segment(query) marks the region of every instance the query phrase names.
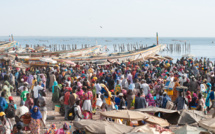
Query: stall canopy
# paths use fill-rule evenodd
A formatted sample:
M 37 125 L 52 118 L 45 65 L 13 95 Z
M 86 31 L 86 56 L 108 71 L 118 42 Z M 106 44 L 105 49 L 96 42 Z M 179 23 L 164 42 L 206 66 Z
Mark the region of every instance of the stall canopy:
M 170 124 L 177 124 L 178 122 L 178 120 L 180 116 L 180 112 L 176 110 L 164 109 L 165 108 L 152 107 L 148 107 L 146 108 L 141 109 L 137 109 L 134 111 L 139 111 L 145 113 L 151 113 L 155 114 L 162 113 L 162 118 L 167 120 Z
M 179 113 L 179 111 L 175 110 L 166 109 L 162 108 L 149 106 L 149 107 L 141 109 L 135 109 L 135 111 L 145 112 L 150 113 L 155 113 L 159 112 L 164 113 Z
M 182 125 L 186 124 L 190 124 L 198 122 L 201 120 L 206 119 L 206 117 L 202 111 L 190 110 L 182 110 L 180 114 L 180 117 L 178 121 L 178 124 Z
M 208 130 L 213 132 L 214 134 L 215 132 L 215 118 L 210 118 L 212 119 L 203 120 L 199 121 L 199 126 L 200 126 Z
M 84 129 L 88 132 L 89 132 L 93 134 L 121 134 L 125 133 L 138 134 L 138 132 L 142 134 L 172 134 L 172 132 L 170 130 L 161 128 L 160 129 L 164 130 L 161 132 L 159 132 L 157 127 L 155 126 L 157 125 L 152 125 L 148 124 L 141 126 L 135 127 L 127 126 L 123 124 L 119 124 L 114 122 L 105 121 L 97 120 L 83 120 L 75 122 L 74 121 L 74 126 L 75 128 L 83 130 Z
M 138 109 L 134 111 L 139 111 L 145 113 L 155 113 L 153 114 L 159 113 L 163 113 L 162 116 L 162 118 L 167 120 L 169 123 L 174 124 L 178 124 L 182 125 L 186 124 L 190 124 L 198 122 L 201 120 L 205 119 L 206 117 L 202 111 L 190 110 L 184 110 L 180 111 L 174 110 L 166 109 L 155 107 L 147 107 L 149 108 L 139 109 Z
M 111 111 L 103 112 L 100 113 L 101 115 L 102 116 L 110 118 L 119 119 L 131 120 L 135 120 L 138 121 L 143 120 L 149 123 L 160 125 L 160 126 L 165 127 L 171 125 L 168 122 L 168 121 L 158 117 L 145 113 L 139 112 L 139 111 L 123 110 L 119 110 L 115 111 Z
M 204 133 L 208 131 L 202 128 L 196 127 L 195 127 L 187 125 L 186 125 L 181 128 L 174 131 L 175 134 L 198 134 L 202 132 L 204 132 Z
M 125 125 L 112 122 L 104 121 L 96 120 L 98 121 L 90 120 L 83 120 L 75 122 L 74 121 L 74 126 L 79 129 L 84 129 L 89 132 L 95 134 L 119 134 L 132 132 L 133 128 L 134 127 L 127 126 Z

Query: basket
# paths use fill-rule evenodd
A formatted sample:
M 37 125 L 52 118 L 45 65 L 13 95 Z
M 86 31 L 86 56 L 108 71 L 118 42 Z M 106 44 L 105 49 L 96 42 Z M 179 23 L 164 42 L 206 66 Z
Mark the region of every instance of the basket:
M 60 112 L 60 106 L 59 105 L 55 105 L 55 112 Z
M 22 116 L 22 120 L 24 124 L 29 124 L 31 120 L 31 115 L 30 114 L 26 114 Z

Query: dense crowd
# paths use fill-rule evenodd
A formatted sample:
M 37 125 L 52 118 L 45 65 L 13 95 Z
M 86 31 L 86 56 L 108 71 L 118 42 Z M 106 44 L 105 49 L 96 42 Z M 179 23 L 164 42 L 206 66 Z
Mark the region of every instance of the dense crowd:
M 52 109 L 59 110 L 60 114 L 67 120 L 72 121 L 78 121 L 82 119 L 92 119 L 93 114 L 95 114 L 99 111 L 103 112 L 112 110 L 135 109 L 145 108 L 150 106 L 163 108 L 180 110 L 185 109 L 193 109 L 201 111 L 207 114 L 213 109 L 214 113 L 211 115 L 215 118 L 215 94 L 214 90 L 215 84 L 215 68 L 212 62 L 208 59 L 202 58 L 199 59 L 185 58 L 184 57 L 174 63 L 172 60 L 151 60 L 139 62 L 118 62 L 107 65 L 100 65 L 89 63 L 80 65 L 77 63 L 75 67 L 64 65 L 63 64 L 50 67 L 33 67 L 25 69 L 13 68 L 6 62 L 1 63 L 0 79 L 2 83 L 1 87 L 0 108 L 0 132 L 4 134 L 8 134 L 12 132 L 17 134 L 21 134 L 23 130 L 29 130 L 34 134 L 40 133 L 41 123 L 46 127 L 47 112 L 47 106 L 46 93 L 52 92 Z M 70 126 L 67 122 L 61 129 L 57 129 L 53 123 L 46 133 L 56 134 L 67 134 L 71 133 Z M 20 98 L 20 102 L 14 102 L 13 98 L 10 94 L 14 91 Z M 80 133 L 78 130 L 74 133 Z

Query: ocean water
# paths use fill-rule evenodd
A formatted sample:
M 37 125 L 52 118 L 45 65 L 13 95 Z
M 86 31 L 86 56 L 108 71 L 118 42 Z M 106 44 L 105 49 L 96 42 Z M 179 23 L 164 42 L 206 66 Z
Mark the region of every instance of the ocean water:
M 114 49 L 113 44 L 124 44 L 127 51 L 127 44 L 141 44 L 149 46 L 155 44 L 156 44 L 156 38 L 154 37 L 102 37 L 52 37 L 32 36 L 16 36 L 15 35 L 14 40 L 18 41 L 20 45 L 24 47 L 27 44 L 31 45 L 35 45 L 39 44 L 41 45 L 46 44 L 44 45 L 57 44 L 61 45 L 64 44 L 77 44 L 77 47 L 80 48 L 82 47 L 82 44 L 96 45 L 105 45 L 110 49 L 109 53 L 114 52 Z M 174 60 L 175 60 L 185 54 L 191 54 L 198 58 L 203 57 L 209 58 L 213 61 L 215 61 L 215 37 L 213 38 L 201 38 L 175 37 L 159 37 L 159 44 L 186 44 L 190 44 L 191 49 L 188 51 L 175 52 L 177 51 L 170 52 L 172 51 L 166 51 L 160 52 L 161 55 L 166 56 L 170 56 L 174 58 Z M 4 36 L 0 36 L 0 41 L 8 41 L 9 37 Z

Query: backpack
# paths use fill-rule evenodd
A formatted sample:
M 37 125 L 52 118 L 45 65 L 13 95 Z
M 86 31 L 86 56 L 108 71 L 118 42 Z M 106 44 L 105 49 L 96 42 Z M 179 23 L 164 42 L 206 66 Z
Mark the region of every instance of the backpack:
M 14 104 L 8 104 L 8 108 L 5 110 L 6 116 L 7 118 L 11 118 L 15 117 L 15 109 L 13 105 Z
M 68 112 L 69 116 L 68 114 L 68 119 L 70 120 L 74 120 L 75 118 L 76 113 L 75 112 L 75 107 L 76 107 L 78 106 L 73 106 Z

